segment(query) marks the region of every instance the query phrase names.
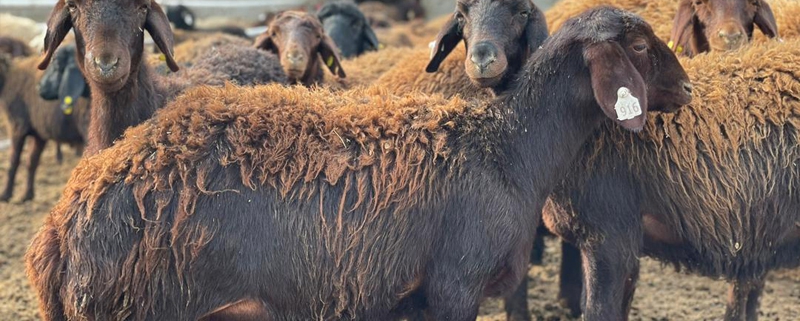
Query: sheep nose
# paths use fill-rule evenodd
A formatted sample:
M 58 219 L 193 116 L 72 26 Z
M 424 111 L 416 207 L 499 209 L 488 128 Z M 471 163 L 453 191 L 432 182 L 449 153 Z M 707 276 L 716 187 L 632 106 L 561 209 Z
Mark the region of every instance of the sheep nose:
M 95 57 L 93 61 L 96 67 L 97 66 L 103 73 L 107 73 L 113 70 L 117 65 L 119 61 L 119 57 L 117 57 L 106 56 L 102 58 L 98 57 Z
M 287 55 L 288 60 L 293 64 L 300 64 L 305 61 L 305 56 L 302 52 L 296 51 L 290 51 Z
M 497 52 L 496 47 L 492 45 L 484 42 L 485 43 L 479 43 L 473 46 L 471 56 L 470 54 L 470 59 L 482 74 L 488 67 L 490 65 L 497 60 Z
M 736 44 L 742 39 L 743 35 L 741 31 L 735 29 L 731 30 L 729 30 L 723 29 L 719 31 L 718 36 L 722 38 L 725 43 L 729 45 Z
M 690 95 L 692 94 L 693 86 L 690 82 L 685 82 L 687 81 L 683 82 L 683 88 L 686 93 Z

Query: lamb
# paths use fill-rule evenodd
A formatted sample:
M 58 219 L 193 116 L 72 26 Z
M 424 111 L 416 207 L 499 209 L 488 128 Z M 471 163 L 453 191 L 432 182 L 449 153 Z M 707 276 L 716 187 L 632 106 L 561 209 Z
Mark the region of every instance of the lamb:
M 190 90 L 152 119 L 128 131 L 125 139 L 98 155 L 84 160 L 76 168 L 63 196 L 45 222 L 26 256 L 26 270 L 39 296 L 43 320 L 77 319 L 196 320 L 244 303 L 258 307 L 260 319 L 337 319 L 394 320 L 424 308 L 428 318 L 439 320 L 475 320 L 482 297 L 505 294 L 522 277 L 542 203 L 568 167 L 572 157 L 606 117 L 627 129 L 641 131 L 648 109 L 668 110 L 689 102 L 688 78 L 665 43 L 656 39 L 648 25 L 635 15 L 607 7 L 593 10 L 568 23 L 535 53 L 510 91 L 491 103 L 471 104 L 462 100 L 414 94 L 388 98 L 385 90 L 371 89 L 332 94 L 323 90 L 271 85 L 253 88 L 203 87 Z M 629 120 L 619 120 L 614 105 L 619 87 L 630 88 L 643 112 Z
M 456 12 L 444 26 L 435 40 L 430 51 L 418 50 L 381 76 L 376 85 L 387 88 L 394 92 L 419 91 L 425 93 L 441 93 L 448 97 L 459 94 L 465 97 L 486 97 L 505 90 L 527 59 L 542 44 L 548 33 L 542 12 L 529 0 L 517 0 L 500 3 L 489 1 L 458 2 Z M 462 39 L 468 44 L 466 51 L 458 51 L 457 59 L 449 60 L 439 72 L 441 65 Z M 433 74 L 425 74 L 418 72 L 424 69 L 429 73 L 439 71 Z M 481 91 L 480 88 L 490 88 L 491 92 Z M 458 62 L 463 61 L 463 66 Z
M 340 78 L 345 78 L 346 74 L 341 65 L 338 49 L 331 38 L 326 35 L 320 21 L 313 14 L 296 11 L 286 11 L 279 13 L 270 24 L 267 31 L 256 38 L 254 46 L 260 49 L 272 52 L 280 57 L 280 61 L 290 83 L 308 86 L 319 84 L 323 81 L 324 77 L 321 65 L 317 55 L 321 58 L 329 71 Z
M 764 277 L 770 270 L 800 267 L 800 203 L 793 188 L 798 182 L 797 170 L 793 162 L 797 157 L 797 133 L 800 105 L 800 75 L 797 58 L 800 54 L 800 40 L 794 39 L 784 43 L 772 42 L 746 48 L 737 55 L 708 54 L 681 61 L 694 81 L 695 100 L 680 112 L 651 118 L 642 134 L 633 135 L 605 126 L 587 144 L 574 164 L 575 169 L 556 190 L 553 198 L 562 211 L 545 212 L 544 219 L 549 229 L 580 247 L 585 265 L 586 303 L 585 320 L 622 320 L 627 316 L 638 276 L 638 257 L 647 255 L 695 273 L 732 282 L 724 320 L 757 320 L 759 300 L 764 284 Z
M 0 108 L 8 126 L 7 130 L 11 141 L 10 165 L 7 172 L 6 183 L 0 197 L 0 202 L 8 202 L 13 195 L 14 183 L 24 145 L 26 138 L 31 137 L 34 145 L 29 154 L 28 173 L 25 192 L 22 198 L 23 202 L 32 200 L 35 194 L 34 187 L 35 176 L 43 150 L 47 142 L 51 140 L 65 143 L 80 143 L 86 139 L 86 129 L 88 118 L 88 104 L 84 99 L 76 100 L 73 113 L 66 115 L 58 106 L 59 102 L 48 102 L 39 97 L 36 85 L 41 74 L 34 72 L 38 57 L 30 57 L 11 60 L 10 56 L 0 53 Z
M 377 37 L 368 22 L 365 16 L 351 0 L 338 0 L 325 3 L 317 12 L 317 17 L 321 21 L 326 34 L 330 37 L 341 51 L 341 56 L 346 59 L 358 56 L 368 51 L 374 51 L 379 49 L 379 43 Z
M 45 55 L 38 67 L 42 69 L 46 68 L 54 52 L 70 29 L 75 27 L 75 33 L 83 35 L 76 38 L 78 47 L 77 58 L 78 64 L 88 83 L 92 93 L 90 132 L 85 153 L 90 156 L 111 145 L 127 128 L 138 124 L 152 116 L 155 111 L 188 87 L 199 84 L 220 71 L 225 78 L 233 78 L 241 85 L 261 84 L 277 80 L 274 68 L 262 65 L 276 60 L 273 55 L 248 48 L 231 47 L 227 50 L 250 50 L 250 54 L 235 54 L 244 56 L 248 59 L 210 60 L 214 70 L 207 72 L 186 71 L 200 78 L 194 80 L 192 76 L 180 77 L 162 77 L 152 74 L 151 68 L 143 62 L 143 31 L 147 30 L 164 55 L 168 67 L 175 73 L 179 68 L 172 55 L 172 34 L 166 17 L 158 4 L 152 1 L 142 6 L 120 0 L 115 2 L 102 2 L 101 8 L 114 8 L 120 11 L 100 10 L 104 15 L 93 20 L 81 19 L 73 26 L 71 16 L 86 11 L 86 5 L 80 5 L 72 1 L 58 2 L 48 21 L 48 30 L 45 43 Z M 138 12 L 142 15 L 122 16 L 121 12 Z M 133 34 L 127 30 L 137 30 Z

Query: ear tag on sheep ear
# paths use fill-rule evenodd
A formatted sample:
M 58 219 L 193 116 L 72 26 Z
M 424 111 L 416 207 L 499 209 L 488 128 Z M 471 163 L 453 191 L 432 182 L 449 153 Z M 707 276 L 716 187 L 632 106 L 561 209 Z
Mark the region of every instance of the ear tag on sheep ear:
M 333 56 L 329 56 L 326 60 L 326 64 L 328 67 L 332 67 L 334 62 L 334 58 Z
M 678 45 L 676 49 L 675 48 L 675 52 L 679 54 L 683 52 L 683 46 Z M 673 49 L 675 46 L 674 42 L 671 40 L 670 40 L 667 45 L 669 49 Z
M 73 107 L 72 105 L 74 101 L 72 97 L 67 95 L 64 99 L 62 107 L 62 112 L 66 115 L 71 115 L 73 112 Z
M 386 46 L 382 43 L 379 43 L 378 48 L 380 50 L 384 49 L 385 47 Z
M 619 87 L 617 94 L 618 98 L 615 106 L 615 110 L 617 114 L 618 120 L 622 121 L 632 119 L 642 114 L 641 106 L 639 101 L 636 97 L 632 95 L 629 89 L 625 87 Z
M 167 60 L 166 59 L 165 53 L 164 55 L 163 53 L 159 55 L 158 59 L 163 62 Z

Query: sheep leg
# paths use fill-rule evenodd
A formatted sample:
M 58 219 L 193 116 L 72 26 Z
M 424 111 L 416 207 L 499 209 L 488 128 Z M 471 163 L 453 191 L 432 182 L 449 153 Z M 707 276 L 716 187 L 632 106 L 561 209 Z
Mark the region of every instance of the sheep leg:
M 10 164 L 8 171 L 7 180 L 4 192 L 0 196 L 0 202 L 8 202 L 12 196 L 13 192 L 14 181 L 20 162 L 21 153 L 23 148 L 24 144 L 25 135 L 16 134 L 12 138 L 12 147 L 11 151 Z
M 583 283 L 583 275 L 581 261 L 581 253 L 579 249 L 568 242 L 562 241 L 562 257 L 560 269 L 559 284 L 559 291 L 558 298 L 562 306 L 569 309 L 571 317 L 577 317 L 582 313 L 581 306 Z
M 26 191 L 23 201 L 29 201 L 33 199 L 34 195 L 34 188 L 35 174 L 39 164 L 42 153 L 46 144 L 46 140 L 36 136 L 33 136 L 34 142 L 34 146 L 29 155 L 28 173 Z
M 600 244 L 591 244 L 593 248 L 589 250 L 585 249 L 582 252 L 585 273 L 584 278 L 586 289 L 586 299 L 584 315 L 584 320 L 588 321 L 599 320 L 628 320 L 628 314 L 633 296 L 633 292 L 638 278 L 639 263 L 635 255 L 628 250 L 634 247 L 626 245 L 618 240 L 606 239 Z
M 528 277 L 526 274 L 523 278 L 520 284 L 514 292 L 504 300 L 505 309 L 508 321 L 531 321 L 531 314 L 529 309 L 527 300 L 528 284 Z M 536 244 L 534 244 L 534 249 L 535 251 Z
M 56 143 L 56 160 L 59 165 L 63 164 L 63 156 L 60 143 Z
M 765 277 L 760 277 L 759 279 L 751 281 L 735 281 L 729 285 L 728 298 L 725 317 L 725 321 L 754 321 L 758 319 L 759 298 L 762 293 L 765 281 Z

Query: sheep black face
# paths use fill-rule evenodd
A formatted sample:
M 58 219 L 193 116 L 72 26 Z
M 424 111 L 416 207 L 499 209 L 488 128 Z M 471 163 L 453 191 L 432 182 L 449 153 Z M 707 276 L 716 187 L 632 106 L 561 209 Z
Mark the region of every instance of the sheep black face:
M 687 75 L 677 59 L 665 43 L 655 36 L 650 26 L 636 15 L 620 10 L 607 7 L 598 7 L 566 22 L 556 34 L 548 40 L 545 46 L 550 48 L 554 46 L 562 50 L 548 50 L 550 55 L 567 55 L 567 60 L 583 64 L 588 71 L 587 84 L 591 83 L 591 93 L 582 86 L 562 86 L 576 97 L 585 97 L 580 99 L 595 100 L 605 115 L 625 128 L 636 131 L 643 129 L 647 110 L 672 111 L 691 102 L 691 92 L 692 88 Z M 581 52 L 576 52 L 575 39 L 581 44 Z
M 76 48 L 74 44 L 70 44 L 60 48 L 56 52 L 53 60 L 47 68 L 39 83 L 39 93 L 42 98 L 46 100 L 60 100 L 60 107 L 65 111 L 75 103 L 79 97 L 89 97 L 89 89 L 75 59 L 76 53 Z
M 751 39 L 755 24 L 767 37 L 774 37 L 778 36 L 777 26 L 771 8 L 764 0 L 682 0 L 679 4 L 671 35 L 672 49 L 679 53 L 684 53 L 691 55 L 713 50 L 718 51 L 734 50 L 740 48 Z
M 459 0 L 454 14 L 440 32 L 434 44 L 431 60 L 426 69 L 427 72 L 436 72 L 440 64 L 458 43 L 463 39 L 467 47 L 467 57 L 465 61 L 466 71 L 472 82 L 481 87 L 496 87 L 505 83 L 517 72 L 527 59 L 528 55 L 537 49 L 548 35 L 547 28 L 543 14 L 530 0 L 493 1 L 489 0 Z
M 158 4 L 149 0 L 64 0 L 57 3 L 48 21 L 48 27 L 45 39 L 45 56 L 38 68 L 43 70 L 47 67 L 55 51 L 70 29 L 74 29 L 77 46 L 78 65 L 89 82 L 107 92 L 116 92 L 125 86 L 133 74 L 137 72 L 141 63 L 144 43 L 144 30 L 147 30 L 160 50 L 165 53 L 167 64 L 173 72 L 179 69 L 172 56 L 173 36 L 166 16 Z
M 326 34 L 333 40 L 341 51 L 341 55 L 345 58 L 349 58 L 357 56 L 367 51 L 377 50 L 379 46 L 378 40 L 368 21 L 364 15 L 354 3 L 347 1 L 333 1 L 328 2 L 319 9 L 317 16 L 322 23 Z
M 255 48 L 271 51 L 280 57 L 281 64 L 290 82 L 295 83 L 300 82 L 308 85 L 317 75 L 313 74 L 319 69 L 317 54 L 321 57 L 330 72 L 343 78 L 345 74 L 340 64 L 338 50 L 331 38 L 326 35 L 320 22 L 314 15 L 302 12 L 292 11 L 279 13 L 270 24 L 266 33 L 259 36 L 255 42 Z

